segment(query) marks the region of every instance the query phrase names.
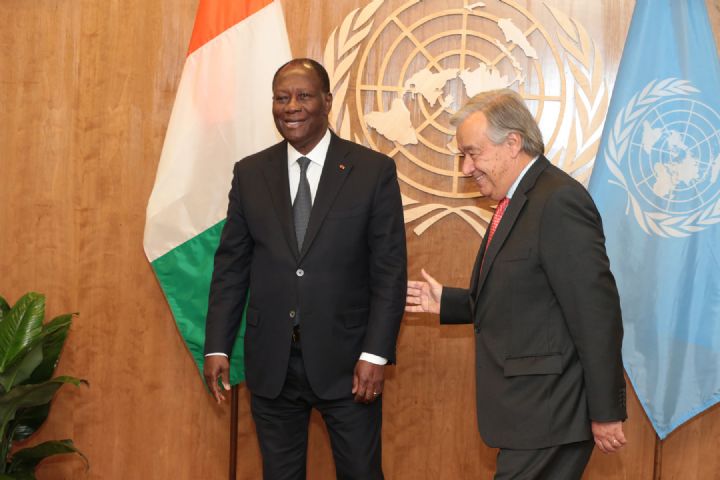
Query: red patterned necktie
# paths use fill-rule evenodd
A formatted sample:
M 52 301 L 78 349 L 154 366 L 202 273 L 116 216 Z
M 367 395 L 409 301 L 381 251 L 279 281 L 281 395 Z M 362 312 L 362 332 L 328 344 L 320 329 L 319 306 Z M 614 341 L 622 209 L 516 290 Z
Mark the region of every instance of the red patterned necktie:
M 480 271 L 482 271 L 484 266 L 484 258 L 488 250 L 491 241 L 497 228 L 508 205 L 510 200 L 510 199 L 506 197 L 501 200 L 497 206 L 492 218 L 491 221 L 488 233 L 488 240 L 485 246 L 482 259 Z
M 488 239 L 486 247 L 486 251 L 489 246 L 492 239 L 497 228 L 508 205 L 510 200 L 507 196 L 501 200 L 497 206 L 493 216 L 491 222 L 488 235 Z

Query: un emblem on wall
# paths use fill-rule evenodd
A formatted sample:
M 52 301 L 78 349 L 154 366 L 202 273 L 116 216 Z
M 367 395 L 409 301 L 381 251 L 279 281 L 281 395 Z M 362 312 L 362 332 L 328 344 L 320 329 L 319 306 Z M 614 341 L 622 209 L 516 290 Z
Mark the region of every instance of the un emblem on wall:
M 682 237 L 692 234 L 720 221 L 720 131 L 715 130 L 720 123 L 720 114 L 705 104 L 689 96 L 700 92 L 686 81 L 672 78 L 653 82 L 632 98 L 626 107 L 619 113 L 608 141 L 607 161 L 618 185 L 625 189 L 636 220 L 644 231 L 662 236 Z
M 447 215 L 457 215 L 482 235 L 492 215 L 491 206 L 477 200 L 481 196 L 473 180 L 463 175 L 449 119 L 469 98 L 483 91 L 501 88 L 514 88 L 524 97 L 542 130 L 548 159 L 582 181 L 587 181 L 599 143 L 599 135 L 607 109 L 608 91 L 601 77 L 602 63 L 588 34 L 578 22 L 547 4 L 541 12 L 558 27 L 554 36 L 535 14 L 509 0 L 472 3 L 466 0 L 410 0 L 393 9 L 382 0 L 375 0 L 349 14 L 327 41 L 324 62 L 330 75 L 335 100 L 330 122 L 337 133 L 389 155 L 395 160 L 402 189 L 406 223 L 418 222 L 413 230 L 418 236 Z

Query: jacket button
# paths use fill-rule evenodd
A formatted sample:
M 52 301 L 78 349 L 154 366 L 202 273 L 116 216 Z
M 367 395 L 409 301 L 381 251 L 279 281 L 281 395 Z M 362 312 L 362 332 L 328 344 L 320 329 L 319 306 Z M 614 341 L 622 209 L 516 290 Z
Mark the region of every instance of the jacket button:
M 289 317 L 291 318 L 295 318 L 296 314 L 295 310 L 291 310 L 289 313 Z
M 302 269 L 298 269 L 296 270 L 296 274 L 299 278 L 300 277 L 304 276 L 304 270 Z

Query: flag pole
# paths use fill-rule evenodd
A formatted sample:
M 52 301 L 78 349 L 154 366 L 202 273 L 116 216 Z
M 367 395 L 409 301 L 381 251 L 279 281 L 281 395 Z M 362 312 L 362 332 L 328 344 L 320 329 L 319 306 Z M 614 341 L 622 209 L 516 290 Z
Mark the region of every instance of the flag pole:
M 229 480 L 236 480 L 237 464 L 237 448 L 238 426 L 238 418 L 239 400 L 238 385 L 233 385 L 231 392 L 231 404 L 230 431 L 230 444 L 229 467 Z
M 660 480 L 661 476 L 662 468 L 662 446 L 663 442 L 656 433 L 655 438 L 654 458 L 653 471 L 653 480 Z

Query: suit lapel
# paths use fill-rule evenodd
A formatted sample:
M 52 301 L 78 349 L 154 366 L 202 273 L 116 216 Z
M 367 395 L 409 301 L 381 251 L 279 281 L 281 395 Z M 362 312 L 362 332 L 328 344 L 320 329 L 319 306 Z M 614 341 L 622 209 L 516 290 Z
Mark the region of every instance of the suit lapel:
M 327 214 L 342 186 L 353 167 L 348 144 L 331 132 L 331 140 L 321 175 L 316 196 L 312 208 L 308 226 L 303 243 L 303 248 L 299 258 L 302 259 L 311 246 Z
M 486 237 L 482 243 L 479 256 L 482 258 L 482 253 L 486 247 L 484 258 L 481 262 L 482 265 L 477 282 L 477 288 L 472 298 L 477 302 L 477 297 L 482 290 L 489 271 L 494 261 L 508 237 L 514 226 L 523 208 L 527 201 L 527 192 L 533 188 L 539 176 L 546 168 L 549 163 L 545 156 L 540 156 L 527 172 L 520 182 L 506 210 L 489 246 L 486 245 Z
M 285 237 L 289 247 L 297 258 L 299 254 L 293 225 L 292 214 L 292 203 L 290 198 L 287 157 L 287 142 L 283 141 L 271 149 L 268 153 L 269 158 L 264 164 L 262 168 L 263 173 L 277 218 L 281 225 L 284 237 Z

